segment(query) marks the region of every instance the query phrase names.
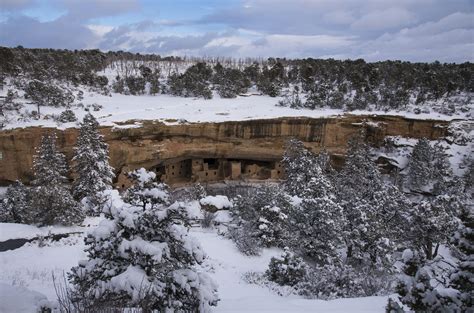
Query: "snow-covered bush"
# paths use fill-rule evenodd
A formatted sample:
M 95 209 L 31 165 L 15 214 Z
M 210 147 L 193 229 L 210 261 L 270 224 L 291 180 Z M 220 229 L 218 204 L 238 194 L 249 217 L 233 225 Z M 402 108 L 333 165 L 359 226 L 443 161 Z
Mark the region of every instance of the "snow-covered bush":
M 60 113 L 56 120 L 61 123 L 65 123 L 78 121 L 77 120 L 77 118 L 72 110 L 68 109 Z
M 254 232 L 254 228 L 248 223 L 241 224 L 243 225 L 230 228 L 229 233 L 230 238 L 234 241 L 238 250 L 242 253 L 249 256 L 256 255 L 260 255 L 262 248 L 261 243 L 253 235 L 252 237 L 252 232 Z
M 204 261 L 205 255 L 200 246 L 188 233 L 186 226 L 186 213 L 178 204 L 168 205 L 162 201 L 168 198 L 166 191 L 152 192 L 142 183 L 148 183 L 148 178 L 140 183 L 133 193 L 140 195 L 146 194 L 146 198 L 140 198 L 139 202 L 134 196 L 127 198 L 128 203 L 120 206 L 120 201 L 115 201 L 107 214 L 108 218 L 87 236 L 85 240 L 88 259 L 80 262 L 78 266 L 72 268 L 69 279 L 75 287 L 73 294 L 75 302 L 102 303 L 104 307 L 140 308 L 148 312 L 155 310 L 162 312 L 168 311 L 191 312 L 208 312 L 218 301 L 216 286 L 208 275 L 197 270 L 196 266 Z M 144 178 L 145 173 L 137 177 Z
M 203 217 L 201 221 L 201 226 L 204 228 L 210 228 L 212 225 L 214 218 L 214 214 L 213 212 L 205 211 L 203 213 Z
M 430 281 L 431 277 L 429 265 L 426 264 L 425 256 L 416 251 L 406 249 L 403 253 L 403 274 L 396 288 L 400 301 L 412 310 L 416 312 L 458 312 L 458 305 L 459 301 L 456 297 L 456 291 L 441 294 L 437 289 L 433 287 Z
M 300 294 L 310 298 L 328 299 L 354 297 L 361 297 L 388 294 L 392 292 L 392 278 L 384 271 L 368 268 L 362 269 L 358 269 L 346 264 L 339 264 L 337 265 L 328 265 L 312 267 L 309 272 L 307 279 L 297 286 Z
M 282 285 L 294 286 L 300 283 L 305 280 L 308 270 L 308 265 L 304 262 L 302 258 L 296 256 L 290 251 L 288 247 L 285 247 L 284 252 L 280 257 L 273 257 L 270 262 L 268 270 L 266 272 L 268 279 Z
M 27 224 L 35 222 L 36 216 L 31 210 L 31 193 L 20 181 L 16 181 L 16 182 L 8 187 L 3 199 L 1 199 L 0 204 L 0 222 L 17 223 L 23 223 Z

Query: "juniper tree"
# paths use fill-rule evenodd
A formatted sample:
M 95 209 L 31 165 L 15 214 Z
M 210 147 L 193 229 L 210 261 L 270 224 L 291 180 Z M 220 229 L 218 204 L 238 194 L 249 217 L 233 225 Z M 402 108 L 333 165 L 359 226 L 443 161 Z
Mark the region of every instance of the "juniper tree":
M 448 156 L 441 145 L 438 143 L 434 145 L 433 150 L 432 163 L 432 173 L 431 177 L 434 182 L 434 194 L 441 194 L 446 191 L 447 188 L 453 178 L 453 173 Z
M 279 186 L 265 185 L 249 191 L 248 194 L 240 195 L 234 199 L 231 211 L 233 222 L 237 226 L 230 231 L 230 236 L 235 242 L 240 252 L 249 255 L 258 255 L 262 247 L 283 247 L 287 245 L 291 239 L 291 235 L 289 225 L 289 216 L 291 209 L 290 199 Z
M 17 181 L 8 187 L 3 200 L 0 204 L 0 222 L 22 223 L 29 224 L 35 222 L 35 214 L 31 210 L 31 197 L 29 190 L 19 181 Z
M 457 227 L 458 223 L 456 210 L 458 206 L 458 201 L 447 195 L 442 195 L 430 200 L 423 200 L 412 207 L 409 213 L 409 221 L 410 229 L 408 233 L 409 239 L 413 246 L 423 251 L 427 259 L 432 260 L 438 253 L 438 249 L 441 244 L 446 242 Z
M 383 181 L 375 163 L 371 160 L 369 146 L 362 141 L 363 133 L 349 140 L 349 145 L 346 162 L 337 179 L 337 194 L 338 200 L 343 209 L 345 222 L 343 235 L 347 246 L 347 253 L 348 261 L 353 261 L 357 264 L 369 263 L 382 265 L 386 260 L 382 257 L 394 248 L 393 242 L 402 240 L 403 231 L 399 226 L 404 224 L 409 205 L 408 201 L 396 187 Z
M 400 301 L 412 310 L 416 312 L 460 312 L 456 297 L 449 294 L 442 295 L 430 282 L 432 277 L 430 266 L 427 264 L 423 254 L 415 250 L 406 249 L 403 253 L 402 260 L 402 269 L 403 273 L 400 278 L 396 288 Z
M 425 138 L 423 138 L 418 140 L 414 147 L 409 159 L 407 177 L 407 182 L 408 186 L 414 189 L 422 189 L 429 183 L 432 176 L 432 161 L 433 151 L 430 145 L 428 140 Z
M 299 206 L 293 209 L 292 219 L 294 224 L 298 251 L 303 255 L 310 258 L 319 265 L 334 264 L 340 261 L 337 251 L 341 244 L 342 240 L 341 232 L 343 225 L 343 215 L 342 208 L 337 204 L 333 188 L 328 179 L 324 176 L 319 168 L 301 193 L 302 200 Z
M 474 306 L 474 221 L 473 212 L 468 209 L 464 209 L 460 217 L 462 222 L 459 229 L 454 238 L 455 244 L 461 255 L 460 260 L 450 277 L 451 281 L 451 287 L 452 287 L 459 291 L 460 307 L 461 311 L 468 310 Z
M 112 180 L 115 175 L 112 168 L 109 164 L 109 155 L 108 146 L 105 142 L 103 136 L 99 133 L 98 128 L 99 124 L 93 115 L 89 113 L 85 115 L 81 124 L 73 158 L 73 168 L 77 176 L 73 184 L 73 193 L 75 198 L 80 200 L 86 197 L 91 206 L 99 205 L 101 201 L 99 194 L 101 191 L 112 188 Z
M 88 260 L 81 261 L 77 267 L 72 268 L 69 278 L 75 288 L 73 294 L 75 302 L 90 303 L 108 308 L 116 307 L 127 308 L 139 307 L 146 312 L 156 310 L 160 312 L 170 311 L 189 312 L 208 312 L 210 307 L 216 305 L 218 299 L 215 285 L 207 275 L 196 270 L 195 265 L 202 263 L 205 255 L 198 243 L 188 235 L 186 212 L 176 203 L 170 206 L 160 203 L 163 197 L 160 192 L 156 201 L 150 199 L 145 206 L 136 206 L 134 198 L 120 207 L 112 207 L 106 219 L 93 231 L 85 239 Z M 133 192 L 140 195 L 148 193 L 149 189 L 137 185 Z
M 306 279 L 307 274 L 309 270 L 309 266 L 304 262 L 302 258 L 297 256 L 290 251 L 288 247 L 285 247 L 284 252 L 281 256 L 277 257 L 272 257 L 269 264 L 269 267 L 265 273 L 269 280 L 273 281 L 281 285 L 294 286 L 300 283 Z
M 236 69 L 228 68 L 224 68 L 216 79 L 217 86 L 216 87 L 218 94 L 223 98 L 234 98 L 240 94 L 245 93 L 250 86 L 250 82 L 244 75 L 240 70 Z
M 283 185 L 290 195 L 300 195 L 300 194 L 308 183 L 318 172 L 318 168 L 316 156 L 311 152 L 305 148 L 302 142 L 296 139 L 292 139 L 287 142 L 285 151 L 283 156 L 282 163 L 284 167 L 286 177 Z

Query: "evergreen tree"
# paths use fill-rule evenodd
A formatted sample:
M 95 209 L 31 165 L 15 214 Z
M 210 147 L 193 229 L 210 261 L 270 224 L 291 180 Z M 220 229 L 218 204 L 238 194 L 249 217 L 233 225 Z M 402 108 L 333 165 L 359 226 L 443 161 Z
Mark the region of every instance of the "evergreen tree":
M 443 243 L 447 242 L 452 233 L 455 231 L 458 225 L 458 221 L 456 217 L 458 213 L 459 203 L 456 199 L 447 195 L 440 195 L 431 200 L 424 200 L 413 206 L 409 214 L 409 221 L 410 229 L 408 232 L 409 239 L 413 246 L 423 251 L 427 259 L 430 260 L 437 256 L 439 247 Z
M 445 192 L 453 178 L 453 174 L 450 163 L 448 157 L 440 143 L 436 143 L 432 150 L 433 151 L 432 172 L 432 178 L 434 181 L 434 194 L 441 194 Z
M 342 208 L 337 204 L 333 189 L 330 183 L 319 170 L 303 190 L 301 195 L 302 199 L 301 204 L 293 210 L 292 218 L 295 228 L 297 247 L 303 256 L 309 257 L 319 265 L 334 264 L 339 263 L 340 259 L 337 250 L 340 246 L 342 239 L 341 233 L 343 224 L 343 219 Z
M 56 145 L 56 134 L 47 135 L 42 136 L 40 145 L 36 149 L 36 153 L 33 160 L 33 166 L 34 176 L 33 185 L 39 186 L 54 185 L 58 185 L 66 183 L 67 179 L 66 177 L 68 170 L 64 154 L 58 151 Z
M 419 140 L 414 147 L 409 159 L 407 177 L 407 182 L 408 186 L 414 189 L 418 190 L 423 188 L 428 185 L 432 176 L 432 161 L 433 151 L 428 141 L 425 137 Z
M 77 175 L 77 179 L 73 183 L 73 194 L 75 198 L 79 200 L 87 196 L 88 202 L 93 206 L 99 205 L 102 201 L 99 195 L 100 192 L 112 188 L 112 180 L 114 176 L 113 168 L 109 165 L 108 146 L 104 141 L 103 136 L 99 133 L 98 128 L 99 124 L 93 115 L 89 113 L 84 116 L 80 129 L 75 150 L 75 154 L 73 158 L 74 164 L 73 168 Z
M 30 192 L 20 181 L 16 181 L 16 182 L 9 186 L 5 194 L 5 198 L 1 201 L 0 212 L 0 222 L 18 223 L 22 223 L 27 224 L 34 223 L 35 214 L 32 214 L 30 204 Z
M 415 312 L 459 312 L 457 299 L 451 295 L 442 296 L 430 283 L 431 278 L 429 266 L 425 262 L 424 255 L 417 252 L 407 249 L 402 253 L 403 265 L 402 269 L 403 273 L 396 287 L 399 298 L 401 302 Z
M 346 162 L 337 179 L 337 194 L 338 200 L 343 209 L 345 222 L 343 234 L 347 247 L 347 261 L 356 265 L 380 266 L 389 270 L 391 262 L 388 258 L 395 247 L 395 243 L 402 241 L 404 232 L 399 225 L 405 225 L 407 211 L 409 207 L 409 202 L 406 198 L 395 186 L 384 182 L 380 173 L 375 163 L 371 161 L 369 146 L 362 141 L 363 133 L 350 139 Z
M 169 197 L 168 186 L 165 184 L 156 182 L 156 173 L 147 171 L 143 168 L 140 169 L 130 172 L 128 176 L 135 183 L 125 192 L 124 197 L 125 201 L 135 206 L 141 207 L 144 209 L 162 205 L 168 205 L 170 201 Z
M 459 291 L 459 296 L 461 303 L 461 311 L 468 311 L 469 309 L 474 307 L 474 219 L 472 211 L 465 209 L 461 217 L 462 224 L 455 236 L 455 243 L 458 250 L 461 254 L 460 261 L 455 270 L 451 275 L 451 286 Z
M 56 135 L 44 135 L 42 139 L 40 146 L 36 149 L 37 153 L 34 157 L 33 166 L 35 179 L 33 181 L 35 186 L 32 190 L 31 201 L 32 210 L 35 215 L 34 221 L 42 225 L 47 225 L 56 224 L 69 225 L 78 223 L 82 221 L 84 216 L 81 206 L 74 200 L 69 189 L 66 184 L 67 180 L 66 176 L 67 172 L 67 167 L 64 155 L 57 150 L 56 145 Z
M 304 147 L 303 143 L 296 139 L 292 139 L 287 142 L 286 149 L 283 156 L 282 163 L 284 167 L 286 176 L 284 183 L 285 190 L 292 195 L 300 195 L 311 179 L 320 173 L 320 170 L 317 164 L 317 160 L 315 155 Z
M 280 257 L 272 257 L 270 262 L 269 267 L 265 273 L 269 280 L 278 283 L 279 285 L 294 286 L 300 283 L 305 280 L 309 269 L 309 266 L 304 262 L 302 258 L 296 256 L 290 251 L 288 247 L 285 247 L 284 252 Z
M 236 69 L 228 68 L 224 68 L 216 79 L 216 88 L 219 95 L 223 98 L 234 98 L 240 94 L 245 93 L 250 86 L 250 82 L 244 75 L 240 70 Z
M 76 302 L 90 303 L 95 306 L 100 305 L 106 308 L 119 307 L 127 308 L 138 307 L 147 312 L 153 311 L 208 312 L 218 301 L 215 285 L 207 275 L 196 270 L 194 266 L 203 262 L 205 255 L 198 243 L 188 235 L 186 212 L 176 203 L 170 206 L 161 203 L 164 196 L 159 191 L 157 201 L 149 199 L 146 206 L 135 206 L 135 197 L 130 197 L 131 201 L 120 207 L 112 207 L 106 219 L 85 239 L 88 255 L 88 260 L 80 262 L 79 266 L 73 268 L 69 278 L 75 289 L 73 294 Z M 147 187 L 140 189 L 139 183 L 132 192 L 138 195 L 149 194 Z

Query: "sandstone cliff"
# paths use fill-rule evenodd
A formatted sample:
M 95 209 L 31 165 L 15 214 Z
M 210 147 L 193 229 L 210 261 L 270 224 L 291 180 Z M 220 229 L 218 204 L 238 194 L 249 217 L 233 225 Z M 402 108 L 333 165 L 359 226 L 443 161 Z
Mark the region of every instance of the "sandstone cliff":
M 367 138 L 371 144 L 378 145 L 382 143 L 385 136 L 398 135 L 405 137 L 434 139 L 445 136 L 449 122 L 429 120 L 418 120 L 392 116 L 363 116 L 346 115 L 342 116 L 316 119 L 306 118 L 286 118 L 215 123 L 197 123 L 170 125 L 154 121 L 141 121 L 142 126 L 134 128 L 120 128 L 104 127 L 100 130 L 110 147 L 110 162 L 118 173 L 139 167 L 153 168 L 182 160 L 211 158 L 235 160 L 278 161 L 283 153 L 285 142 L 292 137 L 302 140 L 308 148 L 317 151 L 324 148 L 334 155 L 344 155 L 348 139 L 362 127 L 367 128 Z M 56 132 L 60 148 L 70 159 L 76 141 L 77 129 L 58 130 L 50 128 L 33 127 L 0 131 L 0 182 L 4 184 L 19 179 L 27 183 L 31 178 L 32 157 L 42 135 L 49 132 Z

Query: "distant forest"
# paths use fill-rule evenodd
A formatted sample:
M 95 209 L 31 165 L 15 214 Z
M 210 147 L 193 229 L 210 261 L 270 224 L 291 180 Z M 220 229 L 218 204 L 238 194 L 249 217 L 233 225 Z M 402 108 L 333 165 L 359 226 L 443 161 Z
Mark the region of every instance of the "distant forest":
M 220 97 L 231 98 L 252 91 L 273 97 L 283 97 L 279 105 L 300 108 L 316 109 L 325 107 L 349 110 L 367 109 L 386 110 L 405 110 L 409 104 L 415 107 L 415 113 L 425 106 L 434 106 L 443 101 L 441 113 L 452 114 L 459 108 L 463 111 L 471 102 L 471 94 L 474 90 L 473 63 L 468 62 L 460 64 L 435 62 L 431 63 L 414 63 L 398 61 L 388 61 L 368 63 L 363 60 L 305 59 L 291 59 L 279 58 L 257 59 L 162 57 L 158 55 L 123 52 L 102 52 L 98 50 L 79 50 L 27 49 L 20 46 L 15 48 L 0 47 L 0 82 L 10 78 L 15 88 L 25 91 L 25 97 L 37 101 L 42 101 L 44 105 L 57 105 L 65 101 L 63 84 L 70 88 L 85 86 L 105 94 L 113 92 L 132 95 L 165 93 L 178 96 L 212 98 L 215 91 Z M 54 94 L 58 95 L 57 101 L 47 102 L 43 97 Z M 115 74 L 106 76 L 107 70 L 111 70 Z

